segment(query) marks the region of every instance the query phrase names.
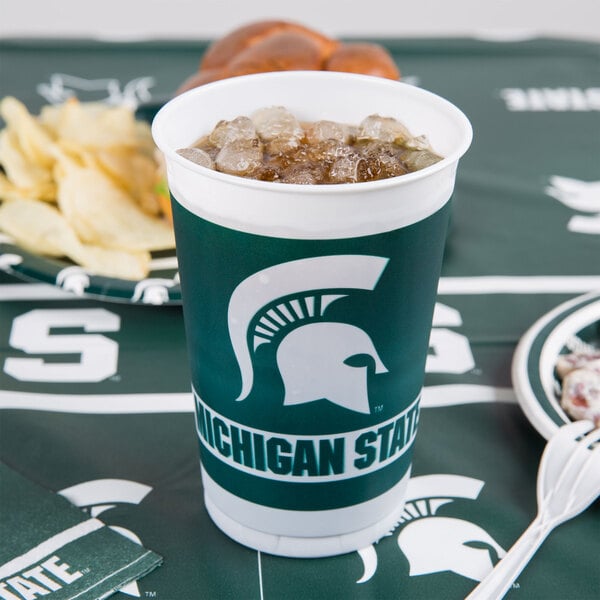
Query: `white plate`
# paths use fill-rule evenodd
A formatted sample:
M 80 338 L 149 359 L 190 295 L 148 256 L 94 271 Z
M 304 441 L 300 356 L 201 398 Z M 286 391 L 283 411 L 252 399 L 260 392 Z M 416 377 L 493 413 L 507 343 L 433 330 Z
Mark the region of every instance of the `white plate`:
M 571 351 L 571 346 L 579 340 L 595 347 L 600 347 L 600 291 L 583 295 L 560 305 L 539 319 L 525 334 L 520 341 L 515 352 L 512 365 L 512 377 L 514 389 L 522 409 L 529 420 L 542 436 L 548 439 L 564 424 L 571 422 L 570 418 L 561 407 L 557 393 L 558 383 L 555 374 L 555 366 L 559 354 Z
M 21 248 L 6 236 L 0 236 L 0 269 L 25 281 L 48 283 L 80 296 L 87 296 L 106 301 L 161 305 L 181 304 L 181 294 L 175 250 L 153 253 L 150 276 L 142 280 L 129 280 L 95 275 L 65 259 L 41 256 Z

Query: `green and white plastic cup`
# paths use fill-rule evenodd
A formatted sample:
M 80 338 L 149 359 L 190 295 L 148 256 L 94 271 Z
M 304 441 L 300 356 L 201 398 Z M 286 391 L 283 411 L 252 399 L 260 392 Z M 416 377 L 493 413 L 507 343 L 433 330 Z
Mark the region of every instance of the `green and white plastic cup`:
M 330 556 L 357 550 L 380 538 L 393 527 L 402 512 L 419 415 L 419 403 L 457 163 L 471 143 L 471 126 L 462 112 L 442 97 L 403 83 L 359 75 L 328 72 L 279 72 L 233 78 L 196 88 L 170 101 L 158 112 L 152 127 L 155 141 L 165 156 L 173 212 L 206 507 L 216 525 L 237 542 L 271 554 L 298 557 Z M 222 174 L 192 163 L 175 153 L 212 130 L 218 121 L 248 114 L 267 106 L 285 106 L 302 121 L 331 120 L 355 125 L 370 114 L 396 117 L 415 135 L 425 134 L 444 160 L 421 171 L 386 180 L 353 184 L 305 185 L 264 182 Z

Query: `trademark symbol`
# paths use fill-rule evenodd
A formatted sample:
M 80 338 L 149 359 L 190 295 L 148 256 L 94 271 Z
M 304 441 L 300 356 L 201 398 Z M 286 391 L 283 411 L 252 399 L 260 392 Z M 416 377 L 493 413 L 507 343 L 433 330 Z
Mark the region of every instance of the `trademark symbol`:
M 374 412 L 379 413 L 383 411 L 383 405 L 378 405 L 374 406 Z
M 512 585 L 512 589 L 520 589 L 520 584 L 518 582 L 514 582 Z
M 91 572 L 91 568 L 89 567 L 88 567 L 81 569 L 80 573 L 81 572 L 83 574 L 87 574 Z
M 110 377 L 110 381 L 116 382 L 120 382 L 121 380 L 121 376 L 119 375 L 112 375 L 114 376 Z
M 156 598 L 157 596 L 157 592 L 155 591 L 146 591 L 145 593 L 145 597 L 148 598 Z

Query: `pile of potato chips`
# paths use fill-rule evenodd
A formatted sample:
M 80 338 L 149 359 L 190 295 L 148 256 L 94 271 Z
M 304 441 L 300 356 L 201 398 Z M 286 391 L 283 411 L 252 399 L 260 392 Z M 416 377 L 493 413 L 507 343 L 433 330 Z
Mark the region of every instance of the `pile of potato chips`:
M 38 116 L 31 115 L 23 104 L 13 97 L 5 97 L 0 103 L 0 113 L 6 124 L 0 135 L 0 229 L 24 249 L 47 256 L 65 257 L 94 274 L 137 280 L 147 276 L 151 259 L 150 251 L 174 248 L 175 244 L 160 158 L 152 140 L 148 123 L 137 121 L 131 108 L 94 103 L 83 103 L 74 98 L 62 104 L 45 106 Z

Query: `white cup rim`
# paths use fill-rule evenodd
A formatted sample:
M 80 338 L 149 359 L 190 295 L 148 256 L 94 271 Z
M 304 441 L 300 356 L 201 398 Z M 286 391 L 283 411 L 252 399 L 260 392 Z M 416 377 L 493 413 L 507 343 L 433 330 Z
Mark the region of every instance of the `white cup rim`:
M 157 113 L 152 122 L 152 135 L 157 146 L 167 159 L 190 171 L 233 185 L 267 191 L 288 192 L 295 194 L 322 194 L 325 187 L 328 194 L 342 194 L 363 193 L 369 189 L 376 189 L 396 186 L 413 182 L 445 169 L 460 159 L 471 145 L 473 134 L 471 123 L 464 113 L 448 100 L 432 92 L 403 82 L 377 77 L 350 73 L 322 71 L 280 71 L 239 76 L 212 82 L 190 90 L 170 100 Z M 361 82 L 376 89 L 395 87 L 403 90 L 403 94 L 421 98 L 451 115 L 461 130 L 461 140 L 450 153 L 445 155 L 440 161 L 426 168 L 397 177 L 366 182 L 312 185 L 264 181 L 231 175 L 198 165 L 178 154 L 176 149 L 167 140 L 168 121 L 183 105 L 195 101 L 196 97 L 212 93 L 216 90 L 236 89 L 244 85 L 246 81 L 263 82 L 266 86 L 272 80 L 304 79 L 308 82 L 329 79 Z

